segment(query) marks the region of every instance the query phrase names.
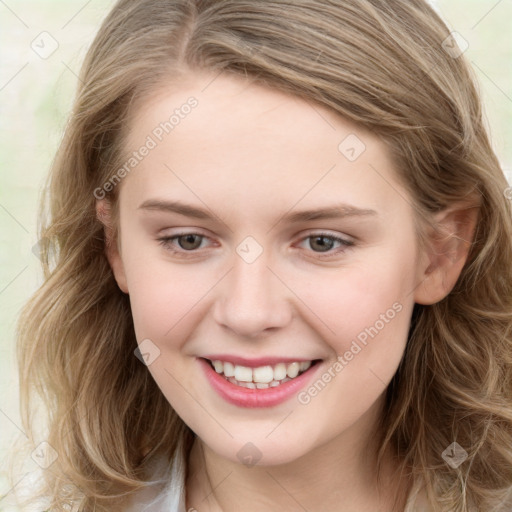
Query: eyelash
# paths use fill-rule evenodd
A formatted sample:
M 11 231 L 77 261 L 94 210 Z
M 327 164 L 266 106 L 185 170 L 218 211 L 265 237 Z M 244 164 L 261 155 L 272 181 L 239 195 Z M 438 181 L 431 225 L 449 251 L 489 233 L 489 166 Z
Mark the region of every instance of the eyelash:
M 314 253 L 321 259 L 327 259 L 345 251 L 348 247 L 352 247 L 356 244 L 351 241 L 326 233 L 321 232 L 308 235 L 300 240 L 302 242 L 309 239 L 320 238 L 326 238 L 342 245 L 336 249 L 331 249 L 325 252 L 318 252 L 311 250 Z M 184 232 L 168 237 L 162 237 L 157 239 L 164 248 L 177 255 L 184 257 L 192 256 L 197 254 L 198 249 L 189 250 L 181 249 L 177 249 L 170 243 L 173 241 L 188 235 L 195 235 L 204 239 L 208 239 L 207 236 L 199 233 L 191 232 Z

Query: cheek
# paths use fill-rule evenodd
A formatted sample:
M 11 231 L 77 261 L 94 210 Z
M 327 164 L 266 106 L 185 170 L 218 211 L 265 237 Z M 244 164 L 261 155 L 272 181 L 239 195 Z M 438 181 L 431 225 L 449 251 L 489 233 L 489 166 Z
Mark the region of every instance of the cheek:
M 327 327 L 322 328 L 324 342 L 335 352 L 318 377 L 298 398 L 312 416 L 321 415 L 323 411 L 328 410 L 332 421 L 326 428 L 334 435 L 340 425 L 349 425 L 368 410 L 385 390 L 398 367 L 406 345 L 414 301 L 411 292 L 414 286 L 414 253 L 403 254 L 403 258 L 398 259 L 390 254 L 389 259 L 385 259 L 386 254 L 381 252 L 379 262 L 364 265 L 364 271 L 353 268 L 339 273 L 338 277 L 315 281 L 315 293 L 310 293 L 307 300 L 308 305 Z
M 162 351 L 175 350 L 180 349 L 185 343 L 190 332 L 198 322 L 198 315 L 204 315 L 204 309 L 210 293 L 223 275 L 209 265 L 179 264 L 168 262 L 159 252 L 157 257 L 141 253 L 134 244 L 127 244 L 124 261 L 128 284 L 131 308 L 136 336 L 138 341 L 148 338 L 156 343 Z
M 364 341 L 366 330 L 374 327 L 379 331 L 392 333 L 396 329 L 400 330 L 400 325 L 408 325 L 408 316 L 413 304 L 413 295 L 415 272 L 414 263 L 414 254 L 408 254 L 403 258 L 387 258 L 385 253 L 375 251 L 375 256 L 369 258 L 360 264 L 353 265 L 318 274 L 313 281 L 300 274 L 290 275 L 290 285 L 312 312 L 311 319 L 317 318 L 316 323 L 332 347 L 340 354 L 349 348 L 351 340 L 358 338 Z
M 321 376 L 323 380 L 317 387 L 322 393 L 323 398 L 318 401 L 333 407 L 350 404 L 349 411 L 360 406 L 363 410 L 382 393 L 396 371 L 405 350 L 414 302 L 412 291 L 414 287 L 415 271 L 413 250 L 402 252 L 400 258 L 396 258 L 396 252 L 376 251 L 374 262 L 370 256 L 359 269 L 354 265 L 315 279 L 314 286 L 300 287 L 301 278 L 296 278 L 294 289 L 312 312 L 309 317 L 316 331 L 322 333 L 323 342 L 330 347 L 332 358 Z M 313 389 L 311 394 L 316 396 L 317 390 Z M 308 402 L 309 394 L 303 401 Z

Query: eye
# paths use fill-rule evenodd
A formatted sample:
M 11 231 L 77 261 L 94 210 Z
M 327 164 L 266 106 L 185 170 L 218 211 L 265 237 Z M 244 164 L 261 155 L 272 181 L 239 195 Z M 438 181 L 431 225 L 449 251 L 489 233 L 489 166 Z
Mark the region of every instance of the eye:
M 344 251 L 348 247 L 355 246 L 354 242 L 326 233 L 317 233 L 304 238 L 300 241 L 299 246 L 303 246 L 306 242 L 311 251 L 325 257 L 332 256 Z M 161 237 L 157 239 L 164 248 L 176 254 L 185 256 L 189 253 L 192 254 L 205 245 L 202 243 L 208 240 L 207 236 L 197 233 L 189 232 L 187 233 L 181 233 L 171 236 Z
M 317 233 L 309 236 L 303 239 L 301 243 L 307 242 L 307 244 L 313 252 L 322 253 L 336 254 L 339 252 L 343 252 L 346 248 L 354 245 L 354 242 L 335 236 L 325 233 Z
M 173 236 L 157 238 L 163 247 L 174 252 L 192 252 L 201 247 L 202 242 L 206 240 L 206 236 L 196 233 L 181 233 Z

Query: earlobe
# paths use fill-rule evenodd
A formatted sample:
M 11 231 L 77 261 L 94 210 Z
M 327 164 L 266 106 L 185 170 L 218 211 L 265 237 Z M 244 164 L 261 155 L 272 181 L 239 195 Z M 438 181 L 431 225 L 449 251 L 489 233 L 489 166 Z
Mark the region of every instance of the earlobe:
M 439 302 L 451 292 L 460 276 L 469 254 L 472 244 L 478 217 L 478 206 L 470 206 L 466 203 L 445 209 L 434 217 L 434 224 L 429 233 L 427 247 L 420 256 L 420 262 L 418 268 L 418 284 L 415 291 L 415 303 L 429 305 Z
M 96 202 L 96 213 L 98 220 L 104 225 L 105 243 L 105 254 L 108 260 L 119 288 L 125 293 L 128 293 L 128 287 L 122 258 L 119 250 L 117 237 L 114 234 L 112 223 L 111 209 L 110 204 L 107 199 L 101 199 Z

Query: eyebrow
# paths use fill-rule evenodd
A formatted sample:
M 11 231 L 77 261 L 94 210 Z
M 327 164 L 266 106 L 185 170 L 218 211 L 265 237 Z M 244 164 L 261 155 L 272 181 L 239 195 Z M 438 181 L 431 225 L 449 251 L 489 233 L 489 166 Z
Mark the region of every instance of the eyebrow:
M 375 210 L 358 208 L 348 204 L 338 204 L 323 208 L 289 212 L 283 215 L 277 222 L 282 222 L 295 223 L 314 220 L 320 220 L 353 217 L 375 216 L 379 214 Z M 172 201 L 160 199 L 150 199 L 143 202 L 138 208 L 144 210 L 170 212 L 197 219 L 212 220 L 219 218 L 208 210 L 186 204 L 180 201 Z

